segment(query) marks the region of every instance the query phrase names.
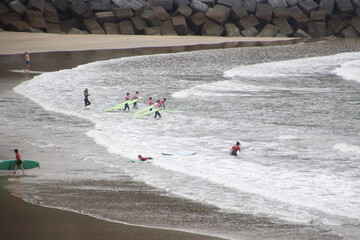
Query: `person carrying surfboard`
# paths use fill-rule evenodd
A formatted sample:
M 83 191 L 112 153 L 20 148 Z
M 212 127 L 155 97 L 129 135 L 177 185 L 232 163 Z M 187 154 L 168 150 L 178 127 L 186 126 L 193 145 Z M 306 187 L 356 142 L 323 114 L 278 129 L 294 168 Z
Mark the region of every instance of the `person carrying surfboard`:
M 150 98 L 149 96 L 148 106 L 150 106 L 154 105 L 154 103 L 151 96 Z M 151 111 L 152 111 L 152 108 L 148 109 Z
M 131 100 L 134 100 L 139 98 L 139 93 L 137 90 L 136 92 L 132 98 Z M 134 102 L 133 107 L 133 109 L 138 109 L 137 104 L 137 102 Z
M 155 103 L 155 108 L 158 109 L 162 108 L 161 107 L 161 105 L 160 101 L 162 100 L 157 100 L 156 105 Z M 156 118 L 158 115 L 160 119 L 161 117 L 161 115 L 159 111 L 156 111 L 155 114 L 154 118 Z
M 236 145 L 233 146 L 230 151 L 230 154 L 234 156 L 238 156 L 237 155 L 238 150 L 241 154 L 241 151 L 240 142 L 236 142 Z
M 19 152 L 18 153 L 18 149 L 14 149 L 15 155 L 17 161 L 16 162 L 14 174 L 16 174 L 16 173 L 18 166 L 22 169 L 23 175 L 25 175 L 25 172 L 23 166 L 22 167 L 23 161 Z
M 165 109 L 165 104 L 166 98 L 164 98 L 160 100 L 161 108 Z
M 88 98 L 90 94 L 89 95 L 87 87 L 84 91 L 84 97 L 85 107 L 91 104 L 91 103 Z
M 138 159 L 141 161 L 144 161 L 154 159 L 151 157 L 143 157 L 140 155 L 138 155 Z
M 124 98 L 125 102 L 130 100 L 130 93 L 126 93 L 126 96 Z M 125 103 L 124 111 L 129 110 L 130 110 L 129 105 L 128 103 Z

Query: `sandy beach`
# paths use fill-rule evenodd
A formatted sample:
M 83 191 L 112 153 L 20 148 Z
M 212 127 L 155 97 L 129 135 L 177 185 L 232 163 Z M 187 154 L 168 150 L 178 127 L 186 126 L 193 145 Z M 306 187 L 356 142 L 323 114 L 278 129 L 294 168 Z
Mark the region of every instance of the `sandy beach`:
M 66 35 L 0 32 L 0 99 L 16 98 L 17 94 L 12 89 L 22 82 L 30 79 L 40 72 L 55 71 L 75 67 L 79 65 L 95 61 L 131 56 L 199 50 L 204 49 L 251 46 L 262 46 L 292 44 L 300 41 L 299 39 L 265 38 L 231 38 L 191 36 L 187 37 L 129 36 L 85 35 Z M 144 227 L 110 222 L 71 212 L 34 205 L 24 201 L 20 198 L 9 193 L 5 186 L 15 183 L 21 184 L 21 175 L 13 177 L 10 173 L 0 172 L 0 216 L 2 235 L 6 239 L 22 239 L 26 238 L 35 239 L 110 239 L 126 239 L 130 240 L 143 239 L 197 239 L 222 239 L 218 237 L 213 237 L 185 232 Z M 13 159 L 13 148 L 19 148 L 28 159 L 35 159 L 41 162 L 46 159 L 43 169 L 55 169 L 62 166 L 59 162 L 61 156 L 30 144 L 22 138 L 15 135 L 4 135 L 0 127 L 0 159 Z M 155 202 L 161 202 L 165 208 L 173 208 L 174 212 L 179 211 L 198 212 L 200 216 L 217 211 L 217 209 L 209 206 L 203 206 L 154 194 L 150 195 L 146 192 L 140 192 L 135 196 L 128 194 L 127 201 L 131 203 L 135 198 L 150 199 Z M 26 50 L 31 54 L 31 74 L 19 74 L 23 68 L 23 54 Z M 30 170 L 25 178 L 34 178 L 47 170 Z M 9 72 L 15 68 L 18 72 Z

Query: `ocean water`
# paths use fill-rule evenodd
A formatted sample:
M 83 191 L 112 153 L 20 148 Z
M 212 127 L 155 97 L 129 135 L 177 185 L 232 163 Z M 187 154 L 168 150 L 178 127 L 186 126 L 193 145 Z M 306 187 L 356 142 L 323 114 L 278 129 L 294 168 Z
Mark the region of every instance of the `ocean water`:
M 33 129 L 41 128 L 44 133 L 53 129 L 64 133 L 54 137 L 43 133 L 42 140 L 30 140 L 33 144 L 56 151 L 60 145 L 71 145 L 80 150 L 72 155 L 79 163 L 92 165 L 90 172 L 82 174 L 95 179 L 114 178 L 113 174 L 101 174 L 107 168 L 115 170 L 135 181 L 141 182 L 173 196 L 216 207 L 225 212 L 259 216 L 293 224 L 312 224 L 322 226 L 360 226 L 360 134 L 360 49 L 352 43 L 321 42 L 289 46 L 212 50 L 183 53 L 128 57 L 85 64 L 72 69 L 43 73 L 17 86 L 14 90 L 42 108 L 47 114 L 59 116 L 44 123 L 40 115 L 31 125 Z M 147 107 L 147 98 L 167 98 L 166 109 L 182 111 L 177 113 L 162 112 L 161 120 L 148 116 L 132 120 L 134 109 L 129 112 L 104 112 L 109 108 L 123 101 L 126 91 L 133 95 L 136 90 L 140 92 L 139 108 Z M 35 185 L 48 184 L 64 176 L 59 172 L 25 180 Z M 229 155 L 229 151 L 236 141 L 241 141 L 242 152 L 236 157 Z M 88 109 L 83 106 L 83 89 L 88 87 L 92 104 Z M 152 161 L 133 163 L 128 160 L 135 158 L 138 154 L 154 157 Z M 80 133 L 95 143 L 85 145 L 75 139 Z M 197 152 L 192 156 L 165 156 L 160 153 L 182 153 Z M 30 130 L 30 136 L 36 136 L 36 130 Z M 100 147 L 107 151 L 95 151 Z

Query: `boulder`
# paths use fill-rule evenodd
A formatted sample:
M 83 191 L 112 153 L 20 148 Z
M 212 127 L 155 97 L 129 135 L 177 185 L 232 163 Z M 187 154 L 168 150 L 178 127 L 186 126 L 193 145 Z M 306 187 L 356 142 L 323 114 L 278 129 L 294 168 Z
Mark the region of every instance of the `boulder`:
M 147 26 L 153 27 L 154 26 L 159 26 L 161 25 L 161 21 L 160 17 L 156 12 L 152 10 L 147 10 L 147 9 L 143 11 L 140 16 L 147 24 Z
M 117 23 L 109 22 L 105 22 L 103 26 L 104 30 L 106 34 L 119 34 L 119 28 Z
M 287 8 L 288 6 L 287 2 L 285 1 L 287 0 L 269 0 L 270 5 L 274 8 Z
M 113 5 L 110 1 L 111 0 L 107 0 L 105 1 L 91 1 L 90 4 L 91 9 L 96 12 L 100 11 L 101 12 L 112 11 L 115 7 L 117 5 Z
M 231 8 L 231 14 L 230 14 L 232 19 L 234 20 L 238 20 L 242 18 L 247 16 L 248 14 L 248 13 L 244 7 L 239 4 L 236 5 L 232 7 Z
M 28 22 L 31 27 L 41 29 L 45 31 L 46 31 L 47 27 L 47 25 L 44 17 L 43 12 L 39 11 L 27 10 L 25 13 L 25 21 Z
M 222 25 L 226 24 L 225 23 L 228 19 L 230 15 L 230 8 L 227 7 L 222 5 L 215 5 L 214 8 L 209 8 L 207 12 L 205 14 L 206 17 L 216 23 Z
M 10 10 L 4 3 L 0 2 L 0 15 L 2 15 L 9 12 Z
M 355 10 L 356 16 L 360 16 L 360 8 L 359 8 Z
M 134 0 L 129 3 L 130 8 L 132 9 L 135 14 L 135 16 L 139 16 L 144 10 L 145 9 L 149 9 L 149 4 L 147 2 L 140 0 Z
M 27 22 L 23 21 L 14 21 L 9 24 L 8 29 L 9 31 L 26 32 L 32 32 L 32 28 Z
M 192 0 L 192 3 L 191 1 L 190 7 L 191 7 L 193 11 L 197 13 L 198 12 L 206 13 L 209 8 L 209 6 L 199 0 Z
M 225 26 L 225 35 L 229 37 L 237 37 L 242 36 L 238 28 L 235 24 L 231 23 L 226 23 Z
M 207 19 L 203 13 L 199 12 L 191 16 L 189 20 L 189 25 L 195 32 L 196 33 L 200 33 L 202 27 L 205 23 L 207 20 Z
M 190 5 L 190 0 L 173 0 L 175 8 L 178 8 L 183 5 L 188 6 Z
M 47 23 L 47 33 L 59 33 L 61 32 L 60 25 L 61 24 L 51 23 Z
M 97 12 L 96 11 L 95 16 L 97 20 L 100 24 L 104 24 L 106 22 L 117 23 L 118 21 L 118 20 L 114 12 L 112 11 L 108 11 L 106 12 Z
M 330 27 L 331 30 L 336 34 L 340 33 L 346 26 L 346 24 L 339 18 L 341 17 L 334 15 L 336 16 L 334 16 L 327 22 L 327 26 Z
M 44 12 L 55 13 L 57 14 L 57 10 L 55 6 L 54 5 L 50 3 L 45 1 L 44 6 L 44 10 L 43 10 Z
M 348 16 L 351 15 L 354 9 L 352 3 L 351 4 L 350 0 L 335 0 L 336 4 L 336 10 L 337 10 L 339 14 Z M 350 33 L 350 30 L 349 31 Z
M 326 23 L 324 22 L 309 22 L 308 25 L 308 32 L 311 36 L 315 38 L 324 37 L 326 36 Z
M 182 6 L 179 6 L 177 10 L 176 10 L 174 14 L 175 16 L 182 15 L 186 17 L 187 18 L 189 18 L 191 15 L 193 11 L 189 6 L 185 5 L 180 5 Z
M 175 32 L 174 27 L 171 20 L 165 20 L 167 21 L 163 21 L 160 27 L 161 36 L 162 35 L 177 35 L 176 30 Z
M 259 19 L 264 21 L 269 22 L 272 20 L 272 7 L 270 5 L 266 4 L 264 4 L 258 3 L 256 7 L 256 14 L 255 16 Z
M 122 20 L 129 19 L 134 16 L 134 14 L 130 7 L 126 7 L 122 8 L 116 8 L 113 10 L 116 16 L 119 20 Z
M 360 17 L 355 17 L 351 19 L 350 22 L 351 26 L 360 34 Z
M 307 27 L 307 23 L 310 19 L 305 15 L 299 7 L 295 6 L 288 8 L 291 18 L 291 23 L 297 28 L 302 28 L 304 31 Z
M 330 17 L 332 14 L 334 9 L 335 1 L 336 0 L 321 0 L 320 4 L 319 5 L 319 9 L 317 10 L 325 12 L 326 16 Z
M 189 31 L 188 32 L 188 27 L 186 22 L 186 18 L 185 17 L 180 15 L 181 16 L 174 16 L 172 19 L 172 23 L 174 27 L 174 29 L 178 35 L 187 35 Z
M 360 0 L 352 0 L 352 2 L 355 7 L 356 8 L 360 8 Z
M 3 15 L 0 15 L 0 25 L 4 28 L 5 28 L 12 22 L 20 21 L 22 20 L 20 16 L 13 12 L 9 12 Z
M 276 26 L 271 24 L 267 24 L 259 33 L 257 36 L 258 37 L 273 37 L 278 33 L 279 29 L 280 28 Z
M 25 13 L 26 9 L 26 8 L 20 1 L 16 0 L 14 1 L 13 1 L 9 3 L 9 7 L 16 13 L 19 15 L 21 15 Z
M 295 6 L 296 5 L 301 1 L 303 0 L 286 0 L 286 1 L 288 5 L 288 6 L 292 7 L 290 6 Z
M 130 35 L 134 35 L 135 33 L 133 26 L 130 20 L 124 20 L 119 23 L 119 30 L 120 34 Z
M 359 36 L 359 35 L 354 29 L 352 26 L 348 26 L 348 27 L 341 31 L 339 35 L 340 36 L 344 38 L 358 38 Z
M 85 2 L 84 2 L 80 0 L 75 0 L 70 4 L 70 8 L 74 13 L 78 15 L 83 16 L 91 9 L 90 5 Z
M 283 18 L 290 19 L 290 13 L 288 9 L 289 8 L 274 8 L 273 11 L 275 17 L 280 18 L 285 17 Z
M 303 0 L 305 1 L 301 1 L 298 5 L 301 10 L 306 14 L 308 15 L 313 11 L 318 9 L 319 5 L 312 0 Z
M 148 27 L 144 29 L 144 34 L 147 35 L 161 35 L 161 31 L 159 26 L 155 26 L 157 27 Z
M 32 10 L 36 10 L 43 11 L 45 6 L 45 0 L 30 0 L 27 6 L 28 9 Z
M 143 34 L 144 30 L 147 26 L 145 22 L 142 18 L 138 17 L 133 17 L 130 19 L 133 25 L 134 30 L 136 34 Z
M 171 20 L 171 16 L 169 14 L 165 9 L 166 8 L 160 7 L 155 7 L 152 9 L 156 12 L 154 13 L 157 13 L 160 18 L 161 21 L 170 20 Z
M 112 1 L 117 7 L 122 8 L 126 8 L 130 7 L 129 1 L 127 0 L 112 0 Z
M 312 11 L 310 15 L 310 20 L 313 21 L 317 21 L 324 22 L 326 21 L 326 17 L 325 12 L 321 11 Z
M 47 23 L 52 23 L 59 24 L 60 20 L 59 22 L 59 17 L 56 11 L 55 13 L 53 12 L 51 12 L 45 11 L 44 14 L 45 19 Z
M 255 13 L 256 9 L 257 1 L 251 0 L 244 0 L 243 5 L 243 6 L 246 10 L 247 11 L 251 13 Z
M 88 34 L 88 32 L 83 30 L 81 30 L 77 28 L 74 27 L 67 33 L 72 34 Z
M 260 22 L 256 17 L 252 15 L 249 15 L 239 20 L 238 23 L 240 27 L 240 28 L 245 30 L 252 27 L 255 27 L 260 24 Z
M 210 7 L 213 7 L 214 6 L 216 1 L 214 0 L 198 0 L 204 3 Z
M 301 29 L 299 29 L 295 32 L 294 37 L 305 38 L 311 38 L 311 35 L 310 35 L 303 30 Z
M 161 7 L 168 11 L 172 12 L 173 10 L 174 1 L 172 0 L 147 0 L 150 6 L 154 9 L 156 7 Z
M 245 37 L 255 37 L 259 32 L 255 27 L 251 27 L 245 30 L 241 31 L 241 34 Z
M 65 12 L 69 7 L 68 1 L 60 0 L 52 0 L 53 5 L 58 9 L 63 12 Z
M 211 21 L 206 21 L 206 23 L 202 26 L 201 30 L 201 34 L 207 36 L 221 36 L 223 33 L 225 29 L 225 28 L 220 25 L 217 24 Z
M 225 6 L 231 8 L 237 5 L 243 6 L 241 5 L 243 4 L 239 4 L 239 1 L 237 0 L 217 0 L 217 4 Z
M 105 34 L 104 30 L 102 29 L 100 25 L 96 20 L 95 18 L 91 18 L 89 19 L 85 19 L 84 22 L 85 28 L 92 34 Z
M 279 27 L 279 32 L 285 35 L 289 36 L 295 33 L 291 26 L 288 22 L 286 18 L 282 17 L 281 18 L 277 18 L 273 19 L 273 22 L 275 26 Z

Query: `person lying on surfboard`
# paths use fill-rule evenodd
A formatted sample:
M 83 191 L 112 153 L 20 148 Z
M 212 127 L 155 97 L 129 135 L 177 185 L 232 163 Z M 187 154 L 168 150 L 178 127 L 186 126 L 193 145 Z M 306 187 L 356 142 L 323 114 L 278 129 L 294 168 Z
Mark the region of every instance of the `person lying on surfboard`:
M 154 159 L 151 157 L 143 157 L 140 155 L 138 155 L 138 159 L 141 161 L 144 161 Z
M 130 93 L 127 93 L 125 97 L 124 98 L 125 102 L 126 101 L 130 100 Z M 128 103 L 126 103 L 123 111 L 130 110 Z
M 241 154 L 241 151 L 240 142 L 236 142 L 236 145 L 233 146 L 230 151 L 230 154 L 234 156 L 238 156 L 237 155 L 238 150 Z
M 137 90 L 136 92 L 132 98 L 131 100 L 134 100 L 139 98 L 139 93 Z M 137 102 L 134 102 L 133 107 L 133 109 L 137 109 L 138 107 L 137 106 Z
M 25 175 L 25 172 L 23 166 L 22 167 L 23 161 L 19 152 L 18 153 L 18 149 L 14 149 L 15 155 L 17 162 L 16 162 L 14 174 L 16 174 L 16 173 L 18 166 L 22 169 L 23 175 Z

